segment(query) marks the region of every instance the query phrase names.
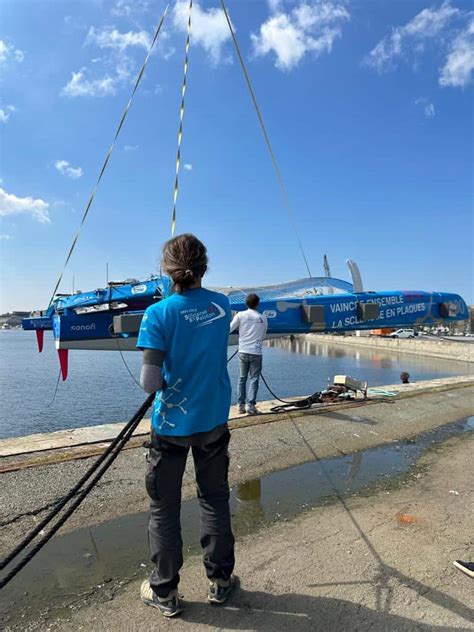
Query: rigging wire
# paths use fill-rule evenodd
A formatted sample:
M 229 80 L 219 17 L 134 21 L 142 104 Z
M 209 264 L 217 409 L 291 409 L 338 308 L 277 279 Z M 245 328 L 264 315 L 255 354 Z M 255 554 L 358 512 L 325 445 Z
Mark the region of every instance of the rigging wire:
M 120 347 L 118 338 L 116 338 L 117 346 L 120 356 L 125 367 L 127 371 L 131 378 L 134 382 L 140 389 L 142 388 L 138 380 L 136 379 L 128 365 L 126 361 L 121 348 Z
M 181 147 L 183 131 L 183 122 L 184 114 L 185 98 L 187 83 L 188 59 L 190 43 L 191 27 L 193 0 L 190 0 L 189 7 L 189 12 L 187 28 L 187 35 L 185 47 L 184 74 L 183 79 L 181 100 L 180 113 L 180 118 L 178 134 L 178 143 L 176 161 L 176 172 L 173 193 L 173 204 L 171 228 L 171 237 L 174 237 L 176 222 L 176 208 L 178 193 L 178 180 L 181 157 Z
M 230 32 L 239 61 L 255 108 L 265 142 L 269 151 L 272 163 L 281 191 L 285 207 L 286 207 L 299 247 L 309 277 L 312 277 L 312 275 L 295 220 L 295 216 L 283 178 L 282 174 L 278 165 L 266 128 L 247 69 L 241 53 L 239 45 L 226 8 L 224 0 L 220 0 L 221 4 Z
M 230 363 L 231 360 L 237 355 L 238 351 L 238 348 L 227 360 L 227 364 Z
M 45 407 L 46 408 L 48 408 L 52 406 L 55 401 L 57 394 L 60 382 L 61 374 L 61 369 L 59 369 L 59 371 L 56 383 L 55 388 L 52 399 L 51 400 Z
M 48 307 L 51 305 L 61 282 L 65 271 L 79 238 L 81 231 L 86 220 L 98 189 L 98 187 L 104 173 L 129 110 L 133 99 L 143 76 L 145 69 L 167 14 L 169 6 L 168 3 L 157 27 L 152 41 L 136 80 L 130 97 L 117 128 L 111 145 L 107 153 L 98 177 L 94 187 L 86 205 L 79 227 L 76 233 L 69 250 L 62 270 L 56 284 L 49 302 Z

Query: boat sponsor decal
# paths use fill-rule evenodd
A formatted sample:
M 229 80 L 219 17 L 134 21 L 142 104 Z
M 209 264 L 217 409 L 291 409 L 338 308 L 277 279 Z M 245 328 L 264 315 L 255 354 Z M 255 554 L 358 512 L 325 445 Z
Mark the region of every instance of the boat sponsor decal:
M 417 314 L 424 315 L 429 309 L 427 302 L 412 303 L 406 304 L 404 300 L 404 296 L 388 296 L 377 298 L 367 298 L 363 301 L 367 303 L 371 302 L 379 304 L 381 307 L 378 318 L 370 320 L 373 323 L 383 321 L 395 321 L 399 324 L 411 322 L 410 316 Z M 328 305 L 332 314 L 340 313 L 340 320 L 332 320 L 331 329 L 337 329 L 360 325 L 366 321 L 360 321 L 355 314 L 347 314 L 356 310 L 358 301 L 344 301 L 346 302 Z
M 96 329 L 96 327 L 95 323 L 91 323 L 87 325 L 84 324 L 80 325 L 72 325 L 70 328 L 71 331 L 92 331 Z
M 262 312 L 263 314 L 267 319 L 276 318 L 277 314 L 277 311 L 272 309 L 267 309 L 269 310 L 265 310 Z
M 139 285 L 133 286 L 131 289 L 131 293 L 135 295 L 136 294 L 141 294 L 147 291 L 147 285 L 145 284 L 141 284 Z

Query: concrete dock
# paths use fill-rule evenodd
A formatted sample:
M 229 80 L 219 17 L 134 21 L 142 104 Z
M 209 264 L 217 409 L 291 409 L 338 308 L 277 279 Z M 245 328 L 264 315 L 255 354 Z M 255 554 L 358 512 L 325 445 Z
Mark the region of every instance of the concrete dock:
M 134 581 L 118 590 L 110 588 L 106 597 L 69 612 L 63 620 L 40 620 L 21 630 L 48 630 L 66 632 L 80 630 L 147 632 L 151 629 L 178 632 L 202 632 L 212 630 L 232 630 L 274 632 L 465 632 L 474 630 L 473 580 L 452 567 L 452 559 L 473 559 L 472 525 L 474 521 L 472 480 L 465 474 L 472 466 L 473 439 L 469 441 L 453 441 L 423 460 L 419 471 L 399 489 L 384 489 L 368 497 L 357 497 L 308 511 L 295 520 L 277 524 L 264 532 L 238 540 L 236 554 L 240 586 L 225 607 L 213 607 L 205 603 L 207 585 L 199 556 L 186 559 L 179 588 L 184 595 L 184 612 L 180 619 L 167 621 L 153 609 L 143 605 L 139 598 L 139 581 Z
M 308 508 L 301 516 L 239 540 L 237 572 L 242 578 L 242 590 L 224 610 L 208 612 L 201 598 L 205 587 L 198 559 L 187 561 L 182 588 L 192 601 L 189 617 L 175 624 L 178 630 L 227 629 L 258 630 L 371 630 L 473 630 L 468 579 L 450 567 L 452 557 L 466 557 L 472 549 L 472 481 L 469 455 L 472 451 L 472 433 L 448 441 L 437 455 L 429 455 L 418 477 L 395 491 L 390 487 L 327 506 Z M 408 385 L 388 385 L 382 388 L 397 393 L 397 397 L 352 404 L 336 404 L 318 409 L 250 418 L 231 414 L 232 431 L 230 481 L 232 486 L 301 464 L 362 451 L 381 445 L 403 444 L 423 433 L 474 415 L 474 378 L 464 376 Z M 71 487 L 120 428 L 120 423 L 41 436 L 0 441 L 2 477 L 0 492 L 0 553 L 4 554 L 40 519 L 56 500 Z M 148 503 L 143 481 L 147 421 L 142 424 L 128 449 L 123 453 L 60 533 L 64 534 L 146 511 Z M 100 605 L 94 598 L 71 600 L 77 613 L 62 623 L 53 606 L 46 615 L 11 624 L 11 630 L 43 629 L 144 630 L 157 623 L 158 614 L 137 603 L 137 584 L 126 580 L 112 590 L 112 602 Z M 190 459 L 184 478 L 183 500 L 195 497 L 193 467 Z M 397 516 L 415 516 L 413 522 L 401 523 Z M 146 529 L 132 537 L 146 538 Z M 169 623 L 159 620 L 160 628 L 167 629 Z M 74 582 L 64 590 L 74 593 Z M 268 410 L 271 402 L 261 407 Z

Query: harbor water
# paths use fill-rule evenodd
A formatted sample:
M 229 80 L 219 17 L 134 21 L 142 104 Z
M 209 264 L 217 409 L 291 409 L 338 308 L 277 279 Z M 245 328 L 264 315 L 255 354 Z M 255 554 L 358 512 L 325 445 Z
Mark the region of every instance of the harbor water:
M 34 333 L 16 330 L 0 331 L 0 438 L 19 436 L 128 420 L 146 396 L 128 373 L 125 363 L 134 377 L 138 379 L 142 354 L 135 352 L 124 352 L 122 358 L 118 352 L 72 351 L 70 355 L 69 377 L 66 382 L 60 382 L 54 398 L 59 370 L 58 361 L 51 334 L 46 332 L 43 353 L 38 355 Z M 287 338 L 270 341 L 264 349 L 263 372 L 272 390 L 282 397 L 305 395 L 325 388 L 335 374 L 346 374 L 368 381 L 370 386 L 398 383 L 400 371 L 407 371 L 413 381 L 468 374 L 471 367 L 466 363 L 372 349 L 337 346 L 300 338 L 293 340 Z M 229 364 L 229 371 L 233 386 L 233 402 L 235 402 L 235 389 L 238 373 L 238 359 L 234 358 Z M 262 383 L 259 392 L 259 400 L 272 398 Z M 236 348 L 230 347 L 229 357 Z

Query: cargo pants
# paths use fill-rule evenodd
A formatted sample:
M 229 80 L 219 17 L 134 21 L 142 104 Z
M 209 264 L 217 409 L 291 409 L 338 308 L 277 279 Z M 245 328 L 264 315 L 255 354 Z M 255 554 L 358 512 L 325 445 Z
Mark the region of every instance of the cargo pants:
M 180 518 L 182 481 L 189 448 L 174 444 L 152 433 L 151 443 L 147 457 L 146 487 L 150 500 L 149 541 L 151 560 L 156 565 L 150 577 L 150 586 L 159 597 L 166 597 L 179 583 L 179 571 L 183 564 L 181 527 Z M 229 500 L 228 469 L 229 465 L 228 446 L 231 434 L 227 431 L 211 444 L 191 447 L 195 467 L 198 499 L 200 510 L 200 541 L 204 553 L 203 558 L 206 574 L 209 579 L 230 579 L 234 566 L 234 538 L 232 533 Z

